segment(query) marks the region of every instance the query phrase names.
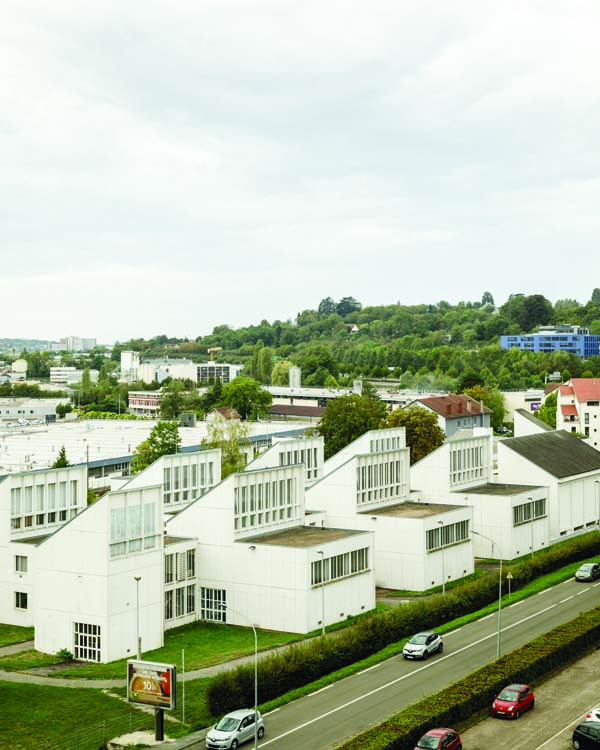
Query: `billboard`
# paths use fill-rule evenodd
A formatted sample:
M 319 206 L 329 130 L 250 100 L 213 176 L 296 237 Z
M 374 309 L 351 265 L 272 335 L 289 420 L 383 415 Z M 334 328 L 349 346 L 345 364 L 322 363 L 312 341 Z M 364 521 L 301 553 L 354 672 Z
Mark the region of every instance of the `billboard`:
M 127 702 L 171 710 L 176 707 L 176 665 L 132 660 L 128 660 L 127 665 Z

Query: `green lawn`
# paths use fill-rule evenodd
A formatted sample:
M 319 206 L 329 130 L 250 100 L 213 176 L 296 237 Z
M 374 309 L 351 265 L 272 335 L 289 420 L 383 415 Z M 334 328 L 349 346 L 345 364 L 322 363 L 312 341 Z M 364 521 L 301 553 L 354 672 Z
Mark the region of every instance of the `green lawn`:
M 34 635 L 34 631 L 33 627 L 23 627 L 12 625 L 0 624 L 0 647 L 19 643 L 33 639 Z

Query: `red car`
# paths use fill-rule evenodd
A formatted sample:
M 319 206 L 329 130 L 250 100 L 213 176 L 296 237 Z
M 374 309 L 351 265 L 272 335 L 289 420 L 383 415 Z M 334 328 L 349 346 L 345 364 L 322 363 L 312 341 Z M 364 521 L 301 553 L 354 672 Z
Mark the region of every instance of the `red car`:
M 428 731 L 419 741 L 414 750 L 462 750 L 462 743 L 460 735 L 454 730 L 449 728 L 436 728 Z
M 511 684 L 503 689 L 495 699 L 492 706 L 492 715 L 511 718 L 518 719 L 523 712 L 529 709 L 533 709 L 535 702 L 534 694 L 530 686 L 522 684 Z

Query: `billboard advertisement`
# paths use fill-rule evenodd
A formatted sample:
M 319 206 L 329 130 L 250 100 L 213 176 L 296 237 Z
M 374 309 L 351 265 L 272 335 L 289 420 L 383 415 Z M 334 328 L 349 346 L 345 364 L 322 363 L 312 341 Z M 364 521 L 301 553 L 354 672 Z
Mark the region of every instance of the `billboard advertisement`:
M 176 708 L 176 665 L 132 660 L 128 660 L 127 665 L 127 700 L 131 703 L 140 704 L 170 710 Z

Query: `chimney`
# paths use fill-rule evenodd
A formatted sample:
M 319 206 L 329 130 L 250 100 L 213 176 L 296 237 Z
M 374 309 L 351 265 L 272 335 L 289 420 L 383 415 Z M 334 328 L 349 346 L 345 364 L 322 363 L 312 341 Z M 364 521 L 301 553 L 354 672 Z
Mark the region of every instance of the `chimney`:
M 448 416 L 452 415 L 451 414 L 452 409 L 451 404 L 447 404 L 445 408 L 446 415 Z
M 472 409 L 472 406 L 470 398 L 467 398 L 466 404 L 467 408 L 467 411 L 470 413 Z

